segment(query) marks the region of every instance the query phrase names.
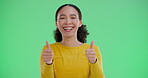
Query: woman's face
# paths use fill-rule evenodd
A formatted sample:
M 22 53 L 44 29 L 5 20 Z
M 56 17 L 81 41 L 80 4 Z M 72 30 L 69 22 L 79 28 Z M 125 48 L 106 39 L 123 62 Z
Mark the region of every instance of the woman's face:
M 59 30 L 62 34 L 62 36 L 66 37 L 70 37 L 75 36 L 77 35 L 77 31 L 78 29 L 82 24 L 81 20 L 79 20 L 79 18 L 77 10 L 70 6 L 66 6 L 62 8 L 59 12 L 57 16 L 57 20 L 56 25 Z

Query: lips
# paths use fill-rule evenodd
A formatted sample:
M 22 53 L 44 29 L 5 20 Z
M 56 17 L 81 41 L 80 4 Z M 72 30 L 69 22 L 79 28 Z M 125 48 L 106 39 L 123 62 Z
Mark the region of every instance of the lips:
M 74 27 L 63 27 L 63 29 L 67 32 L 71 32 L 72 31 Z

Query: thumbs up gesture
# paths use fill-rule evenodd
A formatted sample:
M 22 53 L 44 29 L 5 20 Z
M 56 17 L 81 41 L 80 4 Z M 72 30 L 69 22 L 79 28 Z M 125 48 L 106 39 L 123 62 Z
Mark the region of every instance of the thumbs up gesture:
M 46 64 L 52 64 L 52 60 L 53 56 L 52 49 L 51 51 L 50 44 L 49 45 L 48 41 L 46 41 L 46 45 L 47 49 L 44 50 L 42 54 L 43 55 L 43 59 Z
M 97 59 L 96 58 L 96 53 L 93 48 L 94 42 L 93 40 L 90 45 L 90 49 L 86 49 L 86 55 L 90 63 L 95 63 Z

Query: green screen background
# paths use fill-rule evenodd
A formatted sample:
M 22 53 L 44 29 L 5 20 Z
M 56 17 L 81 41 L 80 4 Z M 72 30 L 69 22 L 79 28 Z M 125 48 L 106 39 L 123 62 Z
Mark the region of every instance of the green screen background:
M 148 78 L 148 37 L 148 0 L 0 0 L 0 10 L 1 8 L 0 15 L 0 78 L 40 78 L 40 67 L 39 62 L 41 49 L 45 44 L 46 39 L 51 43 L 55 43 L 53 36 L 53 30 L 55 30 L 55 21 L 54 17 L 56 9 L 61 5 L 66 3 L 70 3 L 75 4 L 81 9 L 83 16 L 83 20 L 82 18 L 83 24 L 87 24 L 87 28 L 90 34 L 87 40 L 88 45 L 93 39 L 95 41 L 95 45 L 99 46 L 100 48 L 103 60 L 103 67 L 106 78 Z

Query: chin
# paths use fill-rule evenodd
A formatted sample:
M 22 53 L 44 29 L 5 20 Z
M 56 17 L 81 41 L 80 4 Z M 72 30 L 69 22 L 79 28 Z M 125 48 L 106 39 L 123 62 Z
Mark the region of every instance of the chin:
M 64 37 L 69 38 L 74 37 L 74 34 L 67 34 L 63 35 Z
M 68 38 L 75 37 L 76 36 L 77 38 L 77 33 L 76 32 L 78 31 L 74 30 L 70 32 L 67 32 L 63 31 L 62 36 Z
M 66 33 L 61 36 L 63 36 L 67 38 L 74 37 L 76 35 L 73 33 Z

